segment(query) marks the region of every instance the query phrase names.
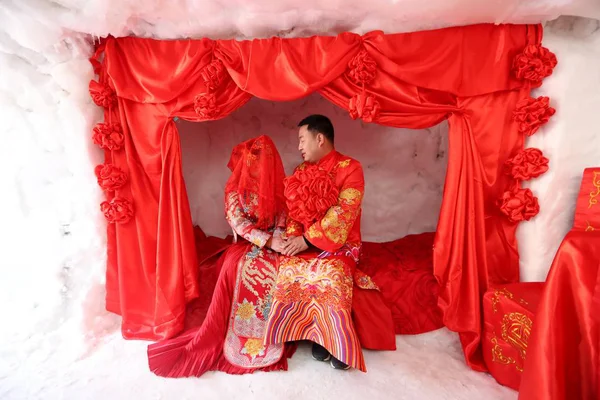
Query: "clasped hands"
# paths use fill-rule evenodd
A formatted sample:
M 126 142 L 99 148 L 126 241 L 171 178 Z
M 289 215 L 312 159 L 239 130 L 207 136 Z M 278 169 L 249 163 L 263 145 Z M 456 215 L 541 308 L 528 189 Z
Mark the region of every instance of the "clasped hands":
M 274 251 L 281 254 L 288 256 L 293 256 L 299 253 L 308 249 L 308 246 L 302 236 L 293 236 L 286 238 L 279 236 L 274 235 L 267 243 L 266 245 Z

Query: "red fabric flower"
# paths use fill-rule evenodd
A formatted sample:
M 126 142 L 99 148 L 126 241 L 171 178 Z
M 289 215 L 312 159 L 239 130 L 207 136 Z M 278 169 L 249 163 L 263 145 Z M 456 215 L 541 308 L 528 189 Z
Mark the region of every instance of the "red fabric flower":
M 523 180 L 528 180 L 539 176 L 546 172 L 549 168 L 548 165 L 549 161 L 548 158 L 544 157 L 542 152 L 536 148 L 528 148 L 523 150 L 515 156 L 505 162 L 505 169 L 506 173 L 516 179 Z
M 516 186 L 513 189 L 505 192 L 499 202 L 500 210 L 508 217 L 509 221 L 516 223 L 525 220 L 529 220 L 539 213 L 539 208 L 538 199 L 534 196 L 530 189 L 521 189 Z
M 371 95 L 365 93 L 361 93 L 354 96 L 350 99 L 349 106 L 350 117 L 355 120 L 360 117 L 364 121 L 369 123 L 374 121 L 378 116 L 380 109 L 380 105 L 378 101 Z
M 129 221 L 133 216 L 133 206 L 129 200 L 116 197 L 109 202 L 105 201 L 101 203 L 101 210 L 105 217 L 109 223 L 125 223 Z
M 311 225 L 315 222 L 323 218 L 328 209 L 337 203 L 338 199 L 339 191 L 331 177 L 324 171 L 315 166 L 302 170 L 298 170 L 291 176 L 285 179 L 285 195 L 290 217 L 297 221 L 307 225 Z
M 525 135 L 530 136 L 537 132 L 541 125 L 547 123 L 551 116 L 555 114 L 555 109 L 549 106 L 550 99 L 547 97 L 538 97 L 537 99 L 531 98 L 523 99 L 516 104 L 516 108 L 513 114 L 513 118 L 518 124 L 519 132 Z
M 92 98 L 95 104 L 101 107 L 108 108 L 113 105 L 117 103 L 117 98 L 116 94 L 111 87 L 105 84 L 101 84 L 97 81 L 91 80 L 89 84 L 89 91 Z
M 218 115 L 220 110 L 216 105 L 216 98 L 215 94 L 202 94 L 196 96 L 194 102 L 194 109 L 197 115 L 204 119 L 214 119 Z
M 112 192 L 121 187 L 127 182 L 127 174 L 120 168 L 111 164 L 101 164 L 95 167 L 95 173 L 99 185 L 104 191 Z
M 361 50 L 348 64 L 348 70 L 347 74 L 350 79 L 357 84 L 367 84 L 373 80 L 377 71 L 377 65 L 375 61 L 365 50 Z
M 124 137 L 122 133 L 122 129 L 120 124 L 116 123 L 112 124 L 104 123 L 98 123 L 93 130 L 93 142 L 98 145 L 102 148 L 106 150 L 120 150 L 124 142 Z
M 521 54 L 517 55 L 513 61 L 513 71 L 516 77 L 530 82 L 533 87 L 539 87 L 544 78 L 551 75 L 554 67 L 557 65 L 557 60 L 555 55 L 546 48 L 538 45 L 528 45 Z
M 215 59 L 203 68 L 200 73 L 201 78 L 206 86 L 210 91 L 214 91 L 221 85 L 224 80 L 225 76 L 225 68 L 220 60 Z

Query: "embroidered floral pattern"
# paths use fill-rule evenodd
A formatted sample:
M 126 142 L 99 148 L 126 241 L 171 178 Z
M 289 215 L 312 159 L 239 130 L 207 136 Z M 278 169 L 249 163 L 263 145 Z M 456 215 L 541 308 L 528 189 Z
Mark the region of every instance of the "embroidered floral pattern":
M 590 196 L 589 201 L 588 208 L 590 208 L 595 205 L 598 204 L 598 200 L 600 197 L 600 172 L 594 172 L 592 183 L 595 188 L 595 189 L 590 192 Z
M 371 290 L 379 290 L 378 286 L 376 285 L 370 277 L 361 271 L 357 269 L 354 274 L 354 282 L 359 288 Z
M 256 246 L 263 248 L 271 236 L 269 233 L 256 228 L 253 221 L 248 217 L 253 213 L 252 208 L 257 200 L 255 197 L 249 196 L 245 196 L 247 202 L 242 205 L 240 201 L 239 196 L 236 192 L 227 193 L 226 200 L 226 217 L 227 221 L 237 235 L 241 236 Z
M 246 368 L 258 368 L 272 365 L 281 359 L 284 347 L 283 343 L 264 345 L 264 340 L 266 321 L 272 302 L 272 290 L 275 283 L 277 272 L 277 254 L 251 245 L 251 250 L 238 262 L 237 273 L 230 320 L 224 348 L 224 354 L 228 361 L 235 365 Z
M 360 204 L 362 200 L 362 192 L 353 188 L 349 188 L 342 191 L 339 196 L 339 200 L 337 206 L 331 207 L 321 221 L 321 226 L 326 237 L 333 242 L 339 244 L 345 243 L 349 233 L 357 217 L 360 210 Z M 311 233 L 310 228 L 306 234 L 316 238 L 315 232 Z
M 241 354 L 249 355 L 253 361 L 254 361 L 257 356 L 263 356 L 265 353 L 265 347 L 262 339 L 249 338 L 244 345 L 243 349 L 241 350 Z
M 264 340 L 266 321 L 272 302 L 272 292 L 277 274 L 277 254 L 263 247 L 272 234 L 281 234 L 278 230 L 271 228 L 267 232 L 256 228 L 255 209 L 258 200 L 256 196 L 246 195 L 240 195 L 236 192 L 228 192 L 226 196 L 226 218 L 233 230 L 254 245 L 247 245 L 247 252 L 239 260 L 236 267 L 236 279 L 229 324 L 224 346 L 223 353 L 227 360 L 234 365 L 244 368 L 260 368 L 272 365 L 279 361 L 283 355 L 284 343 L 264 345 Z M 277 227 L 283 227 L 285 222 L 285 215 L 281 215 L 272 223 Z
M 255 307 L 251 302 L 248 302 L 245 298 L 242 303 L 238 304 L 236 315 L 236 318 L 238 318 L 242 320 L 249 320 L 254 317 L 256 316 L 256 312 Z
M 355 368 L 364 370 L 364 361 L 359 343 L 352 322 L 351 312 L 353 288 L 352 270 L 355 262 L 346 262 L 342 259 L 306 259 L 298 257 L 284 257 L 281 262 L 275 290 L 273 303 L 266 328 L 265 343 L 276 343 L 299 340 L 310 340 L 320 344 L 330 351 L 334 357 Z
M 343 261 L 336 259 L 326 259 L 311 263 L 299 257 L 293 257 L 288 261 L 281 265 L 274 294 L 274 300 L 286 304 L 298 302 L 314 302 L 321 305 L 331 307 L 336 310 L 351 308 L 352 300 L 352 274 L 348 267 Z
M 288 218 L 286 226 L 286 236 L 300 236 L 303 234 L 304 230 L 302 224 L 301 224 L 297 221 L 293 220 L 292 218 Z
M 345 159 L 347 160 L 340 161 L 337 166 L 339 168 L 346 168 L 350 165 L 351 161 L 350 159 Z

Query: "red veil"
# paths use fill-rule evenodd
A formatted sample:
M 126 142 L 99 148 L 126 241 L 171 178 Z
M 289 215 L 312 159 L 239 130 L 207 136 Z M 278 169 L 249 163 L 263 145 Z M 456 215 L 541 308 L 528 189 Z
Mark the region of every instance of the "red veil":
M 264 230 L 274 227 L 277 216 L 285 211 L 284 181 L 285 175 L 282 161 L 275 145 L 271 139 L 265 135 L 242 142 L 233 149 L 228 165 L 232 173 L 225 186 L 225 196 L 231 192 L 237 192 L 241 202 L 248 217 L 256 221 L 257 228 Z

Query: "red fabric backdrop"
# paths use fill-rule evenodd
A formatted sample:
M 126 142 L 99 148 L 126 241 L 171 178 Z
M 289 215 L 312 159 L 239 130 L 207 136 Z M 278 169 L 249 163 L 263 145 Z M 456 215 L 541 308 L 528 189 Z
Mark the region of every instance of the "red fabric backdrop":
M 427 128 L 449 118 L 450 153 L 442 208 L 435 242 L 434 271 L 441 286 L 439 302 L 447 328 L 459 332 L 468 364 L 475 369 L 485 370 L 479 345 L 481 330 L 481 298 L 490 283 L 515 282 L 519 279 L 517 246 L 515 236 L 516 222 L 535 214 L 537 203 L 518 189 L 519 180 L 504 171 L 504 163 L 523 150 L 523 133 L 530 134 L 532 125 L 543 123 L 539 113 L 512 118 L 519 102 L 528 100 L 531 87 L 538 86 L 556 63 L 553 55 L 540 46 L 542 27 L 537 25 L 491 25 L 487 24 L 414 33 L 385 35 L 381 32 L 295 39 L 217 40 L 186 40 L 164 41 L 136 38 L 110 38 L 102 43 L 92 59 L 100 80 L 89 85 L 96 103 L 105 107 L 105 124 L 95 129 L 94 140 L 106 150 L 106 165 L 98 180 L 107 191 L 107 201 L 102 207 L 108 221 L 107 309 L 123 316 L 123 337 L 155 340 L 173 336 L 183 328 L 185 303 L 197 296 L 197 263 L 189 206 L 182 175 L 180 143 L 173 117 L 197 121 L 223 118 L 246 103 L 253 96 L 274 101 L 295 100 L 316 91 L 335 104 L 349 111 L 352 118 L 395 127 Z

